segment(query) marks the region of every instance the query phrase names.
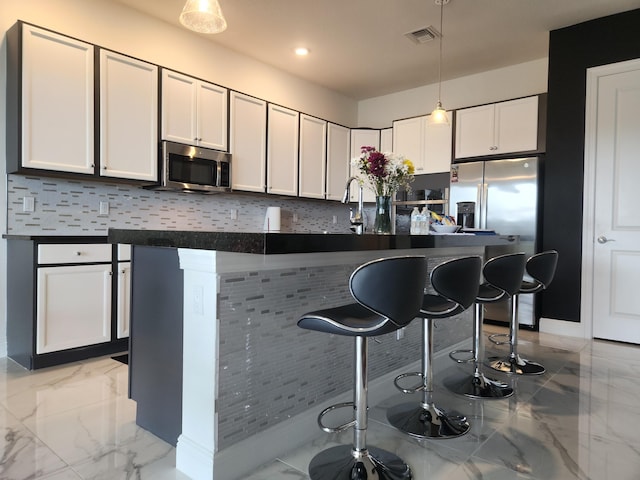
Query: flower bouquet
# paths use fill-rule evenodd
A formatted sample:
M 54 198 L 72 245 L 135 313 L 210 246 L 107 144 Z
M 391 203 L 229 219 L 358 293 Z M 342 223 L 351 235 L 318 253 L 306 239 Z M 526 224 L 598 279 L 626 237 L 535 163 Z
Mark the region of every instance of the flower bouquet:
M 401 155 L 389 152 L 382 153 L 370 146 L 361 146 L 361 156 L 352 159 L 352 164 L 357 172 L 360 183 L 370 188 L 376 196 L 376 213 L 374 225 L 374 233 L 385 234 L 391 234 L 391 220 L 390 215 L 391 199 L 402 186 L 410 190 L 410 184 L 414 179 L 414 166 L 412 162 Z

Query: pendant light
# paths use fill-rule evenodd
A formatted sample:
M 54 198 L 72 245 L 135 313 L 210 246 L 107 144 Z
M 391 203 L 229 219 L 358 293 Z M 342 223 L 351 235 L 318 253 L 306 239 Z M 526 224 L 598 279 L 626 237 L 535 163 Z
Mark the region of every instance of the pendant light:
M 442 49 L 443 27 L 443 6 L 449 3 L 449 0 L 435 0 L 435 4 L 440 6 L 440 24 L 439 47 L 439 58 L 438 71 L 439 75 L 438 86 L 438 99 L 436 107 L 432 112 L 428 120 L 429 125 L 449 125 L 449 120 L 446 111 L 442 106 L 441 100 L 442 72 Z
M 187 0 L 185 5 L 179 18 L 181 24 L 189 29 L 199 33 L 213 34 L 222 32 L 227 28 L 227 24 L 222 12 L 221 8 L 217 0 Z

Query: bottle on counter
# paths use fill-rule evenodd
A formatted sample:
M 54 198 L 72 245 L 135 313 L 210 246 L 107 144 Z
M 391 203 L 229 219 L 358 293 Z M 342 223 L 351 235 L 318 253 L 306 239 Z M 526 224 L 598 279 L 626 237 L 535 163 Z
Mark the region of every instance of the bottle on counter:
M 415 235 L 419 234 L 419 221 L 420 213 L 417 206 L 415 207 L 414 207 L 411 213 L 410 220 L 410 233 L 411 235 Z
M 429 235 L 430 225 L 430 211 L 425 206 L 420 213 L 419 232 L 422 235 Z

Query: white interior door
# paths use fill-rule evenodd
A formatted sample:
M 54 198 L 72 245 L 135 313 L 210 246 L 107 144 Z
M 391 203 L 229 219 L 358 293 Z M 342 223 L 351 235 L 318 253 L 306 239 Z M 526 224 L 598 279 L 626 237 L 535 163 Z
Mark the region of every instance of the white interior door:
M 592 242 L 593 276 L 592 291 L 582 293 L 591 293 L 593 324 L 593 337 L 640 344 L 640 296 L 637 289 L 640 284 L 640 194 L 638 183 L 640 177 L 640 98 L 640 60 L 597 68 L 589 72 L 591 109 L 588 113 L 587 153 L 593 152 L 594 189 L 592 194 L 593 212 L 593 227 L 590 239 L 584 239 Z

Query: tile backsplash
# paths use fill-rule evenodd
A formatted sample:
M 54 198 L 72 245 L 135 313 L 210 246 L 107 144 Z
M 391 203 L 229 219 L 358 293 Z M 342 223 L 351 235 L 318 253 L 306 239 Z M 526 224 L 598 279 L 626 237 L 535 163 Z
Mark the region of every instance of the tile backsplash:
M 338 202 L 236 192 L 210 195 L 146 190 L 134 185 L 70 180 L 30 176 L 8 175 L 7 196 L 7 233 L 17 235 L 106 235 L 109 228 L 123 228 L 161 230 L 243 231 L 248 232 L 262 231 L 267 206 L 281 207 L 281 231 L 297 233 L 349 233 L 349 207 Z M 23 197 L 34 198 L 34 212 L 23 212 Z M 108 202 L 109 214 L 100 215 L 100 202 Z

